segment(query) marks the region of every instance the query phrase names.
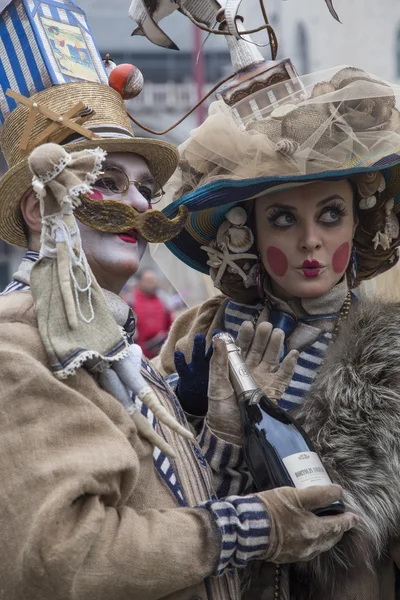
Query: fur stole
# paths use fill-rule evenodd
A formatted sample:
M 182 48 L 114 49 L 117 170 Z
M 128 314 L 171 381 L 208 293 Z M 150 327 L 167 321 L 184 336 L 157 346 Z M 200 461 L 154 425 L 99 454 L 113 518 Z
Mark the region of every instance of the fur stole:
M 387 559 L 392 545 L 399 538 L 400 528 L 400 303 L 385 303 L 381 301 L 361 301 L 354 306 L 338 337 L 329 349 L 325 360 L 306 399 L 295 415 L 312 439 L 333 481 L 341 484 L 345 491 L 344 499 L 347 509 L 361 516 L 360 527 L 349 531 L 334 548 L 308 563 L 296 565 L 298 581 L 303 578 L 310 583 L 298 587 L 309 590 L 305 596 L 295 594 L 296 597 L 327 599 L 341 596 L 340 592 L 353 587 L 362 572 L 367 568 L 371 571 L 379 570 L 378 563 Z

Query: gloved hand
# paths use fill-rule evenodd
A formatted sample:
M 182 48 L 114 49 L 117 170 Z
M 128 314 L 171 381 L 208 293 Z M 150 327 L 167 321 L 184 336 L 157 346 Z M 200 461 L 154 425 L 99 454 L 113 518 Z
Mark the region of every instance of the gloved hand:
M 175 367 L 180 379 L 177 386 L 176 393 L 183 409 L 188 413 L 195 416 L 203 416 L 207 413 L 208 403 L 208 399 L 207 394 L 209 378 L 209 365 L 213 350 L 212 344 L 206 353 L 206 337 L 202 334 L 197 334 L 194 339 L 191 362 L 187 363 L 184 354 L 178 350 L 174 354 Z
M 239 331 L 237 343 L 241 349 L 242 355 L 251 374 L 260 388 L 273 400 L 278 400 L 291 380 L 299 352 L 292 350 L 279 365 L 279 359 L 283 342 L 283 332 L 278 329 L 273 330 L 270 323 L 262 323 L 255 330 L 250 322 L 244 322 Z M 220 340 L 213 341 L 214 353 L 210 363 L 210 373 L 208 393 L 209 406 L 207 416 L 207 420 L 210 427 L 217 436 L 230 443 L 241 445 L 241 419 L 236 397 L 229 379 L 228 354 L 225 344 Z
M 336 484 L 326 486 L 316 486 L 304 489 L 297 489 L 289 487 L 278 488 L 256 494 L 265 505 L 270 518 L 270 544 L 264 560 L 276 563 L 283 564 L 311 560 L 321 553 L 328 550 L 340 541 L 344 533 L 356 525 L 360 521 L 355 514 L 348 512 L 341 515 L 319 517 L 309 511 L 318 508 L 325 507 L 342 498 L 343 492 L 342 488 Z
M 264 322 L 257 326 L 255 330 L 250 321 L 244 321 L 240 328 L 236 342 L 241 351 L 242 357 L 252 376 L 262 391 L 272 400 L 278 401 L 289 384 L 292 378 L 299 354 L 296 350 L 291 350 L 280 364 L 279 361 L 284 340 L 284 334 L 282 330 L 273 328 L 270 323 Z
M 228 355 L 227 347 L 223 341 L 219 339 L 214 339 L 213 344 L 214 352 L 210 362 L 210 373 L 208 391 L 208 405 L 207 422 L 212 431 L 219 437 L 228 442 L 237 445 L 241 445 L 242 441 L 241 428 L 241 419 L 237 399 L 229 378 Z

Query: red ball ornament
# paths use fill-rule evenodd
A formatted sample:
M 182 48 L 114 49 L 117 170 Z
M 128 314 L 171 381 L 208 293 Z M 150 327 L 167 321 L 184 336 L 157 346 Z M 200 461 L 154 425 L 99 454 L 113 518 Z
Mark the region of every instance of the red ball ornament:
M 142 91 L 144 83 L 144 79 L 140 70 L 132 64 L 121 64 L 112 69 L 109 75 L 109 85 L 119 93 L 124 100 L 135 98 Z

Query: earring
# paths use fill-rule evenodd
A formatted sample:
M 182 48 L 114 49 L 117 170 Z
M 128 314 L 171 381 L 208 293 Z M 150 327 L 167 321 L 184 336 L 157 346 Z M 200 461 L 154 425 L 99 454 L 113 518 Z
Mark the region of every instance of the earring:
M 264 281 L 264 270 L 260 255 L 258 254 L 257 262 L 256 267 L 256 284 L 259 298 L 264 298 L 265 294 L 263 285 Z
M 352 247 L 351 260 L 351 278 L 350 276 L 351 282 L 351 287 L 353 288 L 355 284 L 357 277 L 357 255 L 355 245 L 354 247 L 354 243 Z

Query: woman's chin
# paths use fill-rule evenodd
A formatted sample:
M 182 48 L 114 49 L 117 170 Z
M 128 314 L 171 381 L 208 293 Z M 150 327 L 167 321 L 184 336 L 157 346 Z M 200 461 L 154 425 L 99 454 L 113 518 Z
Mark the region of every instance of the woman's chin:
M 323 296 L 326 294 L 340 281 L 341 277 L 337 279 L 333 279 L 324 277 L 309 277 L 302 280 L 295 281 L 291 280 L 287 286 L 284 281 L 280 282 L 277 279 L 275 282 L 278 286 L 274 286 L 278 295 L 284 298 L 296 297 L 301 298 L 315 298 Z
M 298 291 L 295 295 L 302 298 L 314 298 L 322 296 L 328 293 L 337 283 L 337 281 L 327 281 L 323 279 L 318 280 L 318 278 L 310 278 L 310 279 L 300 283 L 296 287 Z

